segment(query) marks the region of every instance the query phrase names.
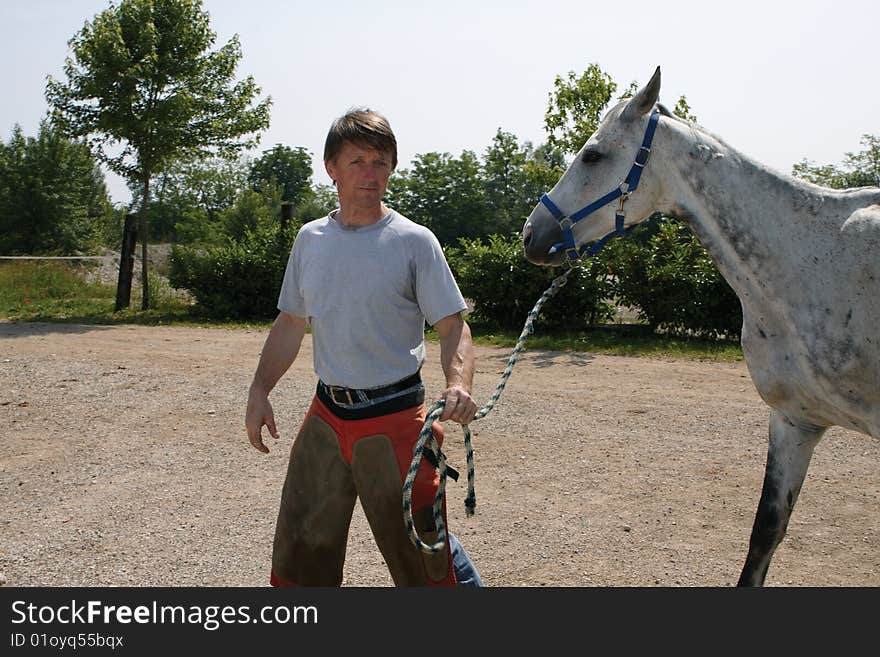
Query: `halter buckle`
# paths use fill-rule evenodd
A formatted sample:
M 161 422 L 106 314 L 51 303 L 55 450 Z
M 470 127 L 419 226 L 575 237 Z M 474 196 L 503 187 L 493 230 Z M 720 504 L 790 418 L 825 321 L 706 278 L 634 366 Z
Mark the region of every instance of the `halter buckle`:
M 634 161 L 634 165 L 639 167 L 644 168 L 650 158 L 651 150 L 650 148 L 641 145 Z
M 561 276 L 554 280 L 554 283 L 560 279 L 563 279 L 556 287 L 562 287 L 567 281 L 567 276 L 572 270 L 576 268 L 580 259 L 580 254 L 576 259 L 568 257 L 565 260 L 562 265 L 566 272 Z

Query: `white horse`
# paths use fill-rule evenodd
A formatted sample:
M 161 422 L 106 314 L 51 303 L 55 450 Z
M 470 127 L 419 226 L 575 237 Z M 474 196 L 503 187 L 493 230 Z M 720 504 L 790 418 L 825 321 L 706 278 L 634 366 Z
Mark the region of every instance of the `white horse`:
M 880 189 L 871 186 L 838 192 L 795 179 L 761 165 L 694 124 L 677 118 L 659 104 L 660 72 L 659 66 L 648 84 L 633 97 L 611 109 L 560 180 L 529 216 L 523 228 L 524 254 L 532 263 L 551 266 L 582 253 L 588 244 L 612 232 L 617 207 L 619 227 L 635 225 L 657 211 L 685 220 L 741 300 L 743 315 L 742 346 L 747 366 L 760 396 L 770 406 L 769 445 L 763 488 L 739 585 L 762 586 L 775 549 L 782 541 L 814 449 L 829 426 L 837 425 L 880 438 Z M 596 209 L 594 200 L 618 189 L 608 197 L 613 201 Z M 654 127 L 653 144 L 640 151 Z

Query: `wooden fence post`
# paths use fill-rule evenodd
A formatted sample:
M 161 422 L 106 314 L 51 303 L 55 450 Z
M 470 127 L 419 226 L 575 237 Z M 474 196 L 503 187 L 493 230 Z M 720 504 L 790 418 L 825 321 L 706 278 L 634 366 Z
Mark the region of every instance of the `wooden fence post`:
M 293 218 L 293 212 L 294 208 L 293 204 L 284 201 L 281 205 L 281 216 L 280 225 L 282 232 L 285 231 L 288 226 Z
M 125 218 L 122 245 L 120 258 L 115 310 L 117 311 L 130 306 L 135 250 L 138 229 L 137 224 L 138 220 L 137 213 L 128 213 Z

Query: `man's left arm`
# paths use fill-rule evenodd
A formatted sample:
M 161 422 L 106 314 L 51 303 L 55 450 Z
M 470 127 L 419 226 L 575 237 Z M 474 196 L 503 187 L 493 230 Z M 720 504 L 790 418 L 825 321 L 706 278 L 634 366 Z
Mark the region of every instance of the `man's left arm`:
M 445 400 L 445 406 L 439 421 L 452 420 L 463 425 L 472 422 L 478 406 L 471 396 L 475 358 L 470 328 L 459 312 L 437 321 L 434 325 L 439 337 L 441 365 L 446 379 L 446 388 L 440 397 Z

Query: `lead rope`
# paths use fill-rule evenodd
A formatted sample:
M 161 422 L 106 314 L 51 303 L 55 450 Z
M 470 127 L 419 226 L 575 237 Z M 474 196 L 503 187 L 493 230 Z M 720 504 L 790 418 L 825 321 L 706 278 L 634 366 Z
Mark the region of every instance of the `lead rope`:
M 438 400 L 427 411 L 425 422 L 413 450 L 413 458 L 403 488 L 403 515 L 408 535 L 415 546 L 426 553 L 437 553 L 445 547 L 447 534 L 442 515 L 442 501 L 445 491 L 447 472 L 445 457 L 436 441 L 431 425 L 442 413 L 445 404 L 445 400 Z M 419 537 L 414 525 L 412 513 L 412 489 L 426 446 L 434 455 L 434 461 L 438 464 L 440 480 L 438 490 L 433 502 L 434 523 L 437 531 L 437 542 L 432 545 L 425 544 Z M 554 279 L 550 287 L 544 292 L 528 315 L 526 322 L 499 382 L 491 398 L 474 416 L 474 421 L 484 417 L 491 411 L 501 394 L 527 338 L 533 331 L 533 323 L 545 302 L 555 295 L 566 282 L 573 268 L 568 268 L 565 273 Z M 463 425 L 464 442 L 466 450 L 468 490 L 464 505 L 467 517 L 473 516 L 476 504 L 474 481 L 474 463 L 473 450 L 469 425 Z

